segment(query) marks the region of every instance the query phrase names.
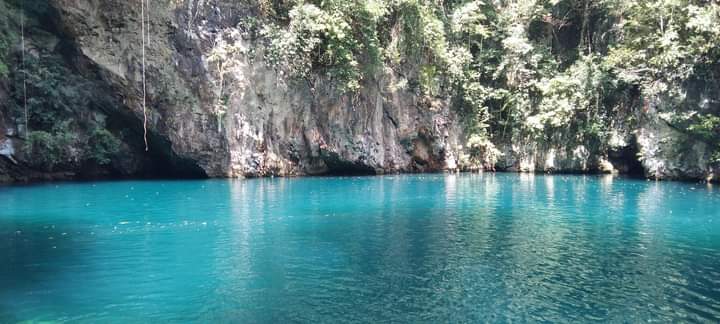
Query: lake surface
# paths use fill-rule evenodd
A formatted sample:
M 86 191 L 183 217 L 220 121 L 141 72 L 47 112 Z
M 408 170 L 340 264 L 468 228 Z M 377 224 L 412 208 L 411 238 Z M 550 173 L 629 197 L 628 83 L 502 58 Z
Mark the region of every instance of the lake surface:
M 574 322 L 605 321 L 716 322 L 720 320 L 720 186 L 624 179 L 607 176 L 539 176 L 511 174 L 483 174 L 281 179 L 67 183 L 0 188 L 0 323 L 30 320 L 80 323 L 189 322 L 430 322 Z

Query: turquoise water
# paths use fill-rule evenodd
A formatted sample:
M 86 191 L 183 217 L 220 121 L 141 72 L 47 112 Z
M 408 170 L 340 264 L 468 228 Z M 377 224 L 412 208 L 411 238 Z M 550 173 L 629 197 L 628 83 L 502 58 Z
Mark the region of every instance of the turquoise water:
M 190 322 L 433 322 L 527 322 L 531 321 L 590 322 L 690 321 L 713 322 L 720 321 L 720 186 L 585 176 L 539 176 L 508 174 L 486 174 L 282 179 L 68 183 L 0 188 L 0 323 L 31 320 L 81 323 Z

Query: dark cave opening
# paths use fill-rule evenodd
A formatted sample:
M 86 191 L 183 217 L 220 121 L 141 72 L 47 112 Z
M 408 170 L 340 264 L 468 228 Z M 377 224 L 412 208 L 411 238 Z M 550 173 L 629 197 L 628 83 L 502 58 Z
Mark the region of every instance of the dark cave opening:
M 20 161 L 19 165 L 0 161 L 0 167 L 4 166 L 11 179 L 29 182 L 51 180 L 136 179 L 185 179 L 208 178 L 206 172 L 194 161 L 190 158 L 180 156 L 173 151 L 171 143 L 167 138 L 151 129 L 148 135 L 149 150 L 145 151 L 143 135 L 142 116 L 137 114 L 128 104 L 117 84 L 123 85 L 113 75 L 85 56 L 77 43 L 76 36 L 63 23 L 58 9 L 52 4 L 36 4 L 23 8 L 29 16 L 43 22 L 41 25 L 30 25 L 29 38 L 41 31 L 53 36 L 58 41 L 52 46 L 43 50 L 41 59 L 48 65 L 54 64 L 70 80 L 77 83 L 72 92 L 63 92 L 81 104 L 71 101 L 65 104 L 73 109 L 59 113 L 57 120 L 71 120 L 75 126 L 67 131 L 80 138 L 88 137 L 94 127 L 104 128 L 122 143 L 118 148 L 118 152 L 111 155 L 109 163 L 100 163 L 92 156 L 76 163 L 61 164 L 50 170 L 39 169 Z M 39 124 L 32 118 L 31 129 L 52 132 L 47 125 Z M 76 150 L 86 150 L 87 146 L 77 146 Z M 50 111 L 52 107 L 48 106 L 45 110 Z
M 88 59 L 78 50 L 73 39 L 66 37 L 59 42 L 58 47 L 69 66 L 77 73 L 93 83 L 95 96 L 91 100 L 91 108 L 106 115 L 105 127 L 126 145 L 130 154 L 134 156 L 134 164 L 123 160 L 122 156 L 115 159 L 109 168 L 97 165 L 87 164 L 81 178 L 95 178 L 99 176 L 111 178 L 182 179 L 197 179 L 208 178 L 206 172 L 196 163 L 190 159 L 181 157 L 174 152 L 170 141 L 152 129 L 147 130 L 148 151 L 145 150 L 145 143 L 142 117 L 134 113 L 132 109 L 124 103 L 126 101 L 114 87 L 110 75 Z
M 148 137 L 149 151 L 140 153 L 148 157 L 148 161 L 140 172 L 142 176 L 148 178 L 194 179 L 199 179 L 208 178 L 206 172 L 195 162 L 190 159 L 180 157 L 172 151 L 170 142 L 160 136 L 155 135 Z M 141 147 L 141 152 L 145 149 Z M 142 141 L 142 137 L 139 139 Z
M 365 164 L 358 162 L 353 162 L 344 160 L 335 153 L 323 154 L 323 161 L 327 168 L 327 169 L 319 175 L 328 176 L 353 176 L 374 175 L 378 174 L 375 169 Z
M 148 150 L 145 151 L 142 125 L 142 121 L 132 114 L 128 108 L 121 111 L 114 109 L 107 120 L 108 128 L 122 135 L 124 141 L 129 147 L 131 151 L 137 158 L 139 166 L 133 167 L 133 172 L 129 174 L 123 174 L 123 167 L 116 168 L 119 172 L 115 176 L 126 177 L 156 179 L 199 179 L 208 178 L 206 172 L 195 162 L 190 159 L 178 156 L 172 149 L 172 144 L 164 137 L 152 131 L 148 131 Z
M 628 145 L 619 149 L 608 151 L 608 159 L 618 170 L 622 174 L 633 177 L 645 177 L 645 171 L 644 167 L 639 159 L 639 149 L 637 144 L 637 140 L 633 137 Z

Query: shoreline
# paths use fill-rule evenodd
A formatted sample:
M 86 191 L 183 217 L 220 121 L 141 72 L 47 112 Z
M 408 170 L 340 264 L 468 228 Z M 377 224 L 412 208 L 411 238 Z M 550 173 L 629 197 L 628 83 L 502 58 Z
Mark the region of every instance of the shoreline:
M 555 175 L 578 176 L 601 176 L 608 175 L 628 179 L 662 182 L 675 182 L 705 184 L 720 184 L 720 179 L 715 179 L 711 180 L 696 178 L 655 178 L 642 175 L 623 173 L 612 173 L 596 171 L 564 171 L 560 172 L 516 171 L 503 170 L 487 171 L 454 171 L 440 170 L 442 171 L 418 172 L 371 173 L 363 174 L 323 174 L 275 175 L 232 177 L 164 177 L 160 176 L 156 177 L 96 177 L 92 178 L 76 177 L 70 176 L 66 173 L 56 178 L 46 175 L 29 180 L 3 181 L 0 178 L 0 187 L 44 185 L 60 183 L 78 183 L 101 182 L 134 181 L 182 181 L 205 180 L 242 180 L 276 178 L 328 178 L 389 176 L 398 175 L 424 175 L 477 174 L 507 174 L 530 175 Z

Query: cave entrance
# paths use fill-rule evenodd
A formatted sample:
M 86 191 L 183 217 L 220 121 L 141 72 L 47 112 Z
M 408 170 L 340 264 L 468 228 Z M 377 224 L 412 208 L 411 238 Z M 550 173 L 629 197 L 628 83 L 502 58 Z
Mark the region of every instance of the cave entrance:
M 170 142 L 159 136 L 149 131 L 148 136 L 149 151 L 144 151 L 144 147 L 140 147 L 137 143 L 144 143 L 143 138 L 138 135 L 137 140 L 132 142 L 139 146 L 135 148 L 144 158 L 143 164 L 139 172 L 139 176 L 146 178 L 171 179 L 201 179 L 208 178 L 207 173 L 194 161 L 190 159 L 180 157 L 172 151 Z
M 369 166 L 359 162 L 353 162 L 344 160 L 336 153 L 332 153 L 322 152 L 322 159 L 327 169 L 321 175 L 334 176 L 353 176 L 372 175 L 376 175 L 377 173 L 375 169 Z
M 611 150 L 608 154 L 609 161 L 618 169 L 620 173 L 633 177 L 644 177 L 645 173 L 644 167 L 639 159 L 639 149 L 636 138 L 633 136 L 629 145 L 617 150 Z

